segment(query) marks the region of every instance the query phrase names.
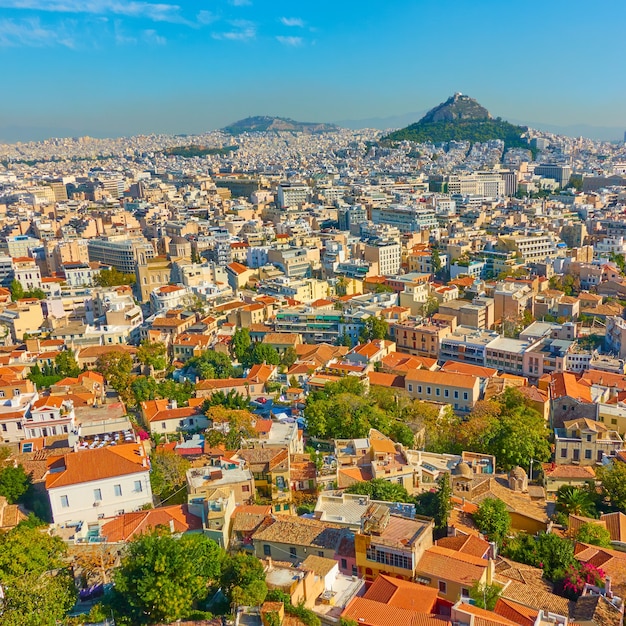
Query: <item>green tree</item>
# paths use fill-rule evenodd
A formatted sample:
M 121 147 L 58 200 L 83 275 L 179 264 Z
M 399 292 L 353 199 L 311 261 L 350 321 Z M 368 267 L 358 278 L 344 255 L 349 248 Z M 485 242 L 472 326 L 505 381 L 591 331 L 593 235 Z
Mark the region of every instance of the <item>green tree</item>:
M 128 353 L 119 351 L 110 351 L 98 357 L 96 364 L 96 370 L 104 377 L 107 382 L 120 396 L 124 401 L 128 402 L 132 396 L 131 395 L 130 387 L 132 376 L 133 362 L 132 358 Z
M 80 369 L 73 350 L 69 349 L 63 350 L 55 357 L 55 368 L 57 373 L 61 376 L 75 378 L 80 374 Z
M 352 341 L 349 335 L 345 332 L 343 334 L 338 336 L 336 343 L 336 345 L 340 346 L 344 346 L 350 348 L 352 347 Z
M 5 596 L 0 605 L 0 622 L 5 626 L 53 626 L 63 620 L 67 612 L 75 603 L 76 591 L 66 558 L 66 546 L 60 538 L 51 536 L 37 528 L 22 525 L 4 533 L 0 533 L 0 584 Z
M 474 520 L 479 529 L 490 541 L 494 541 L 499 546 L 501 546 L 510 529 L 511 521 L 507 508 L 503 501 L 493 498 L 487 498 L 481 502 L 476 513 L 474 515 Z
M 171 501 L 172 497 L 183 490 L 186 485 L 186 472 L 190 467 L 189 461 L 172 451 L 168 450 L 160 450 L 156 449 L 151 457 L 151 466 L 150 479 L 153 494 L 158 497 L 161 501 L 167 501 L 171 504 L 177 503 Z M 182 496 L 186 496 L 185 492 Z
M 391 439 L 402 444 L 408 448 L 414 448 L 414 433 L 406 424 L 395 420 L 391 425 L 387 434 Z
M 386 339 L 388 332 L 388 323 L 383 319 L 376 316 L 370 316 L 365 320 L 363 328 L 359 336 L 360 341 L 364 343 L 371 340 L 378 339 Z
M 280 362 L 287 370 L 292 367 L 297 360 L 298 356 L 296 351 L 293 347 L 289 346 L 284 352 L 281 357 L 281 361 Z
M 478 607 L 486 610 L 493 611 L 502 592 L 502 587 L 495 584 L 483 584 L 478 581 L 476 581 L 470 589 L 470 597 Z
M 594 500 L 589 490 L 568 485 L 563 485 L 557 490 L 556 499 L 556 511 L 568 515 L 575 515 L 587 517 L 591 517 L 595 515 Z
M 370 496 L 371 499 L 392 502 L 410 502 L 411 499 L 406 489 L 401 485 L 389 482 L 382 479 L 375 479 L 365 482 L 359 482 L 349 486 L 345 491 L 351 493 Z
M 226 354 L 219 352 L 211 351 L 204 351 L 202 354 L 189 360 L 187 366 L 194 371 L 202 379 L 223 379 L 233 377 L 240 371 L 234 367 L 230 357 Z
M 201 601 L 205 600 L 211 586 L 219 580 L 223 552 L 215 542 L 200 534 L 187 534 L 178 539 L 161 532 L 154 532 L 150 534 L 144 534 L 129 543 L 120 568 L 114 573 L 116 607 L 118 612 L 134 624 L 153 624 L 161 622 L 169 623 L 189 616 Z
M 11 297 L 12 301 L 16 301 L 22 299 L 24 296 L 24 290 L 21 284 L 18 280 L 14 278 L 10 285 Z
M 603 491 L 611 506 L 616 509 L 622 511 L 626 510 L 626 464 L 619 462 L 614 462 L 606 467 L 601 466 L 597 468 L 597 472 L 602 484 Z
M 146 340 L 141 343 L 137 350 L 137 358 L 139 362 L 145 366 L 149 366 L 156 370 L 162 370 L 167 367 L 166 346 L 160 342 L 151 342 Z
M 121 272 L 115 268 L 110 269 L 112 270 L 105 269 L 100 271 L 94 280 L 95 284 L 101 287 L 111 287 L 125 285 L 132 285 L 136 282 L 136 278 L 134 274 L 126 274 Z
M 568 568 L 576 563 L 574 556 L 574 546 L 572 542 L 553 533 L 540 533 L 536 540 L 537 547 L 538 565 L 544 570 L 544 574 L 547 579 L 554 582 L 563 579 Z
M 452 493 L 449 475 L 448 473 L 444 473 L 441 479 L 440 479 L 435 501 L 436 505 L 435 514 L 435 524 L 438 531 L 443 534 L 447 533 L 448 523 L 452 507 L 451 499 Z
M 436 274 L 440 272 L 442 268 L 442 264 L 438 248 L 434 246 L 431 250 L 431 265 L 433 274 Z
M 246 410 L 250 405 L 250 399 L 232 389 L 227 393 L 225 393 L 221 390 L 214 392 L 210 397 L 206 399 L 203 405 L 203 411 L 205 412 L 212 406 L 222 406 L 226 408 Z
M 517 466 L 528 467 L 531 460 L 542 462 L 550 458 L 551 453 L 549 441 L 549 433 L 542 415 L 530 406 L 523 396 L 515 389 L 509 387 L 502 396 L 500 402 L 502 409 L 497 426 L 487 446 L 487 452 L 495 456 L 499 466 L 506 470 Z
M 252 555 L 242 553 L 232 556 L 227 556 L 223 562 L 220 583 L 222 590 L 231 603 L 254 606 L 263 603 L 267 594 L 267 587 L 265 583 L 265 572 L 262 563 Z
M 32 483 L 30 476 L 25 471 L 22 465 L 18 465 L 17 467 L 9 466 L 3 468 L 0 472 L 0 496 L 4 496 L 10 504 L 16 503 L 28 490 Z
M 242 363 L 245 367 L 251 367 L 256 364 L 265 363 L 269 365 L 280 365 L 280 356 L 274 347 L 260 342 L 256 342 L 251 345 L 244 355 Z
M 251 340 L 249 330 L 246 328 L 237 328 L 232 338 L 231 345 L 231 350 L 236 359 L 241 362 L 251 345 Z
M 580 542 L 607 548 L 611 548 L 611 538 L 609 530 L 605 527 L 596 523 L 588 522 L 581 525 L 574 534 L 575 539 Z

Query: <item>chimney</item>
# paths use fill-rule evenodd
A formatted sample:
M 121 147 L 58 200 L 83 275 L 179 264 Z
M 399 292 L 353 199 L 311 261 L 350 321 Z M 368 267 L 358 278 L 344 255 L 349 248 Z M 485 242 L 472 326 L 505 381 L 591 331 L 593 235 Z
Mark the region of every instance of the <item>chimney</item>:
M 613 597 L 613 593 L 611 589 L 611 577 L 607 576 L 606 575 L 604 584 L 605 596 L 609 599 Z
M 177 407 L 177 400 L 173 399 L 171 399 L 170 402 L 170 408 L 172 409 L 176 409 Z
M 169 524 L 170 532 L 173 534 L 175 531 L 175 527 L 174 520 L 172 519 L 170 519 Z

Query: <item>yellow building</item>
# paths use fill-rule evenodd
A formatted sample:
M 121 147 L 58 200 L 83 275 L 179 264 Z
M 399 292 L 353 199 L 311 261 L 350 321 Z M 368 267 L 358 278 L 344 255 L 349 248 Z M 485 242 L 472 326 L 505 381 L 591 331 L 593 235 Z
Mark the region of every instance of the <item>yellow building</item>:
M 383 574 L 406 580 L 413 580 L 417 570 L 417 565 L 425 551 L 433 545 L 433 535 L 434 521 L 430 518 L 419 516 L 412 519 L 390 513 L 390 509 L 384 505 L 373 503 L 363 517 L 361 531 L 355 534 L 355 548 L 357 568 L 360 576 L 371 583 L 379 574 Z
M 455 602 L 462 598 L 469 598 L 469 592 L 474 583 L 492 584 L 495 572 L 494 561 L 486 559 L 439 546 L 434 546 L 425 551 L 416 568 L 416 581 L 438 590 L 440 597 L 450 602 Z

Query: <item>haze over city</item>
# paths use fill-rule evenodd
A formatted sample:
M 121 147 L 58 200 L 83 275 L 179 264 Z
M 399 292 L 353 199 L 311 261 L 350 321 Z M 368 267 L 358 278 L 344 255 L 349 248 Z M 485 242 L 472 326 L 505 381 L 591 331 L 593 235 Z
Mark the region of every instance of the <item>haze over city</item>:
M 568 135 L 614 140 L 624 136 L 626 87 L 614 72 L 625 60 L 622 29 L 626 13 L 623 3 L 593 3 L 556 1 L 519 4 L 484 0 L 469 3 L 456 1 L 332 2 L 325 0 L 297 2 L 250 0 L 187 0 L 155 2 L 110 0 L 0 0 L 0 62 L 8 96 L 0 104 L 0 140 L 13 141 L 88 134 L 99 137 L 154 133 L 196 133 L 218 128 L 247 115 L 277 115 L 305 121 L 336 122 L 349 127 L 399 127 L 418 120 L 421 114 L 456 91 L 467 93 L 485 105 L 493 114 L 513 122 Z

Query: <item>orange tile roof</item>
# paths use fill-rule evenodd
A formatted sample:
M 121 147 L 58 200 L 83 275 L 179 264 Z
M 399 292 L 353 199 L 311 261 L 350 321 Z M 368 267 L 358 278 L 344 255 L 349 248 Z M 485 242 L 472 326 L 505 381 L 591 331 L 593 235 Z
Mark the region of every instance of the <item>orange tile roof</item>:
M 48 472 L 45 479 L 46 489 L 55 488 L 78 484 L 149 471 L 148 463 L 141 444 L 124 444 L 116 446 L 111 446 L 68 453 L 59 457 L 51 457 L 48 461 Z
M 515 622 L 496 613 L 479 607 L 478 606 L 462 603 L 458 608 L 458 610 L 475 617 L 473 621 L 474 626 L 518 626 L 517 622 Z
M 499 598 L 493 611 L 497 614 L 521 626 L 534 626 L 539 611 L 508 599 L 503 598 Z
M 363 626 L 450 626 L 450 621 L 445 618 L 425 613 L 421 613 L 359 597 L 355 597 L 348 605 L 342 614 L 342 618 L 354 621 Z
M 443 547 L 435 546 L 425 551 L 417 566 L 417 571 L 433 577 L 450 580 L 471 587 L 473 583 L 481 578 L 485 570 L 490 565 L 487 560 L 477 557 L 457 552 Z
M 553 398 L 570 397 L 575 399 L 583 403 L 592 403 L 590 388 L 589 384 L 581 384 L 572 373 L 558 373 L 552 375 L 552 382 L 551 386 Z
M 495 369 L 480 366 L 467 363 L 463 363 L 454 361 L 446 361 L 440 371 L 471 375 L 483 378 L 490 378 L 496 375 L 499 372 Z
M 426 383 L 437 384 L 456 387 L 472 389 L 476 385 L 477 377 L 470 375 L 449 373 L 451 372 L 432 371 L 424 369 L 418 370 L 411 370 L 407 372 L 406 381 L 414 381 L 420 383 Z
M 409 610 L 430 613 L 434 611 L 438 596 L 437 590 L 431 587 L 387 576 L 381 574 L 375 580 L 363 597 L 369 600 Z
M 126 513 L 115 518 L 103 525 L 101 529 L 101 534 L 109 543 L 126 542 L 138 535 L 149 532 L 159 526 L 173 527 L 174 533 L 183 533 L 189 531 L 202 529 L 202 519 L 188 512 L 188 505 L 173 505 L 149 510 Z
M 404 389 L 405 385 L 404 381 L 404 377 L 399 375 L 380 372 L 369 372 L 368 377 L 370 385 L 379 386 L 400 388 Z

